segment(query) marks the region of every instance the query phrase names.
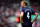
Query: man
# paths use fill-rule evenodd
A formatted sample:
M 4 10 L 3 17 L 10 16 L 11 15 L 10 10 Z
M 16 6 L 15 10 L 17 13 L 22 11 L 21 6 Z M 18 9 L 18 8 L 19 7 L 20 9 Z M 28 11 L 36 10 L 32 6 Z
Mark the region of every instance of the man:
M 21 7 L 22 7 L 20 11 L 20 21 L 22 25 L 22 27 L 32 27 L 32 23 L 34 22 L 37 17 L 38 16 L 36 12 L 35 12 L 31 9 L 27 7 L 27 2 L 26 1 L 22 1 L 21 3 Z M 32 22 L 31 19 L 31 15 L 34 14 L 35 16 L 35 17 Z

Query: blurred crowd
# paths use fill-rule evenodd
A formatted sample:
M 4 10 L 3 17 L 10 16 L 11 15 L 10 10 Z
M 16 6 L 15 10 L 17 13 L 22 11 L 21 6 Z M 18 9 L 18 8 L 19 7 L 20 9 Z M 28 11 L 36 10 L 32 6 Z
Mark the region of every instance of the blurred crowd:
M 10 24 L 8 23 L 9 21 L 8 21 L 9 19 L 8 18 L 12 16 L 16 16 L 16 17 L 19 17 L 20 11 L 19 11 L 20 10 L 20 6 L 19 3 L 16 2 L 16 1 L 13 1 L 13 0 L 2 0 L 0 1 L 1 3 L 0 3 L 0 27 L 17 27 L 15 23 L 10 23 Z M 18 2 L 20 2 L 18 1 Z M 15 2 L 15 3 L 14 2 Z M 7 20 L 8 19 L 8 20 Z
M 7 21 L 9 20 L 7 20 L 9 17 L 12 17 L 12 16 L 19 17 L 20 16 L 20 2 L 21 0 L 2 0 L 0 1 L 0 27 L 17 27 L 16 21 L 15 23 L 13 22 L 13 23 L 8 23 Z M 31 4 L 32 8 L 34 9 L 34 12 L 36 10 L 37 13 L 40 14 L 40 8 L 39 8 L 39 5 L 36 3 L 36 5 L 35 5 L 35 3 L 34 4 Z M 37 6 L 36 6 L 37 5 Z
M 40 13 L 40 1 L 38 0 L 30 0 L 31 5 L 34 11 L 36 11 L 39 15 Z

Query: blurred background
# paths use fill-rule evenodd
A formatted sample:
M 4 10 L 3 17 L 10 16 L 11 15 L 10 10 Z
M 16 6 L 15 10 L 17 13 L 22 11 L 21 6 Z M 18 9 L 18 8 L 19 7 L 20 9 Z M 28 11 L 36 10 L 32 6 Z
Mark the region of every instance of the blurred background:
M 20 20 L 19 21 L 20 17 L 20 10 L 21 6 L 20 8 L 20 2 L 24 0 L 1 0 L 0 1 L 0 27 L 21 27 Z M 32 27 L 40 27 L 40 0 L 26 0 L 24 1 L 28 1 L 27 4 L 29 5 L 26 5 L 30 8 L 33 8 L 34 11 L 38 13 L 38 16 L 34 23 L 33 22 Z M 36 15 L 32 15 L 31 19 L 32 18 L 31 20 L 33 20 L 35 16 Z

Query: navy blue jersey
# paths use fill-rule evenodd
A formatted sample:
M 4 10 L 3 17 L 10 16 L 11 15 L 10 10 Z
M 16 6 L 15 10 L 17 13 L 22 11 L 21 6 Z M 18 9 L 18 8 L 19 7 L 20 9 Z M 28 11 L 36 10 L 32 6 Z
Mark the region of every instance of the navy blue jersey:
M 33 10 L 27 7 L 22 7 L 24 8 L 21 8 L 20 12 L 24 12 L 22 20 L 24 21 L 22 22 L 31 22 L 31 15 L 35 13 Z

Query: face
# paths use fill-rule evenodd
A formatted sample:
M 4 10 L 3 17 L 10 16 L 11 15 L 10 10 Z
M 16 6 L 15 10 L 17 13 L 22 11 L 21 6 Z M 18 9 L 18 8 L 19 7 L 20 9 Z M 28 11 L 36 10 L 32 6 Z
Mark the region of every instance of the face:
M 21 7 L 24 7 L 24 3 L 22 1 L 21 3 Z

